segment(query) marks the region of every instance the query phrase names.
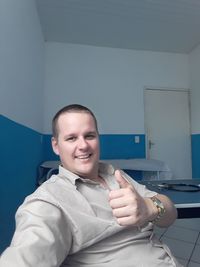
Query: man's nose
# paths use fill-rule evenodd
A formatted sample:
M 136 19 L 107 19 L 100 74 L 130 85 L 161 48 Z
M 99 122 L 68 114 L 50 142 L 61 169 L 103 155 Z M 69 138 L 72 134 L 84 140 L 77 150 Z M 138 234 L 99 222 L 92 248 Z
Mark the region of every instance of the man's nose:
M 79 148 L 83 148 L 82 149 L 87 147 L 88 145 L 87 140 L 86 142 L 85 138 L 80 138 L 78 144 Z

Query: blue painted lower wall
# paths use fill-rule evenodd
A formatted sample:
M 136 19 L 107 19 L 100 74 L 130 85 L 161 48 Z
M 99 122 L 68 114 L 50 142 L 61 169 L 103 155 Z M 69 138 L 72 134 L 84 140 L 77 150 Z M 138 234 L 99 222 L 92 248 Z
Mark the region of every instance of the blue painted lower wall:
M 132 134 L 106 134 L 104 135 L 100 135 L 100 143 L 101 155 L 101 159 L 119 159 L 140 158 L 145 158 L 145 135 L 137 135 L 141 141 L 139 143 L 135 143 L 135 137 L 136 135 Z
M 191 136 L 192 152 L 192 177 L 195 178 L 200 178 L 200 134 L 194 134 Z
M 43 146 L 41 142 L 41 134 L 28 128 L 16 123 L 1 115 L 0 116 L 0 179 L 1 183 L 0 190 L 0 240 L 0 252 L 3 251 L 10 242 L 15 226 L 14 216 L 17 208 L 22 202 L 26 196 L 35 190 L 37 171 L 37 167 L 43 159 Z
M 141 135 L 127 134 L 101 134 L 100 137 L 100 149 L 101 153 L 100 158 L 103 159 L 119 159 L 140 158 L 145 158 L 145 135 L 139 134 Z M 44 138 L 44 146 L 45 156 L 46 160 L 58 160 L 58 157 L 54 154 L 52 149 L 51 146 L 51 135 L 45 135 Z M 135 144 L 134 140 L 135 140 L 135 136 L 139 136 L 140 142 Z

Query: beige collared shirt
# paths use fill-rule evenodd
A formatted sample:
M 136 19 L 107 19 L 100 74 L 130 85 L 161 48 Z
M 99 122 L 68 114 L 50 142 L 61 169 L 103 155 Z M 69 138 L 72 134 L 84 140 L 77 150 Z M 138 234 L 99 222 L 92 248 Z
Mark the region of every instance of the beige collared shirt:
M 34 193 L 27 197 L 16 213 L 16 230 L 10 246 L 5 250 L 0 259 L 0 267 L 73 267 L 123 267 L 159 267 L 180 266 L 173 257 L 167 246 L 160 243 L 153 234 L 153 225 L 150 223 L 139 229 L 136 227 L 123 227 L 118 225 L 115 219 L 112 215 L 112 211 L 109 205 L 108 198 L 109 190 L 104 188 L 97 183 L 87 179 L 83 179 L 60 166 L 58 175 L 54 175 L 37 189 Z M 115 189 L 120 188 L 114 176 L 114 168 L 110 165 L 99 163 L 99 175 L 104 178 L 110 189 Z M 147 190 L 145 186 L 141 185 L 124 173 L 125 178 L 131 183 L 142 196 L 151 197 L 157 193 Z

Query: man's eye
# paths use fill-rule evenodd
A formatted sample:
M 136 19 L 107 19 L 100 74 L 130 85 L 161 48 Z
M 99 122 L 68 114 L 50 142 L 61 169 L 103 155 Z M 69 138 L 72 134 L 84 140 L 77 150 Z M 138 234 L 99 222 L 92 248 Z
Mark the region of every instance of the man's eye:
M 69 137 L 65 139 L 67 140 L 65 141 L 74 141 L 75 139 L 75 137 Z
M 92 139 L 95 139 L 97 137 L 95 135 L 91 134 L 90 134 L 85 137 L 90 140 Z

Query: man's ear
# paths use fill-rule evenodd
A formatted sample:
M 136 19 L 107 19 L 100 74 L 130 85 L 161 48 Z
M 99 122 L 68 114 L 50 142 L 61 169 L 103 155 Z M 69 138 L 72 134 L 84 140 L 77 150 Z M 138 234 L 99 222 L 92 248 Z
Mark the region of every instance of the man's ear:
M 55 154 L 58 155 L 59 155 L 58 142 L 58 140 L 54 137 L 52 137 L 51 140 L 52 148 Z

